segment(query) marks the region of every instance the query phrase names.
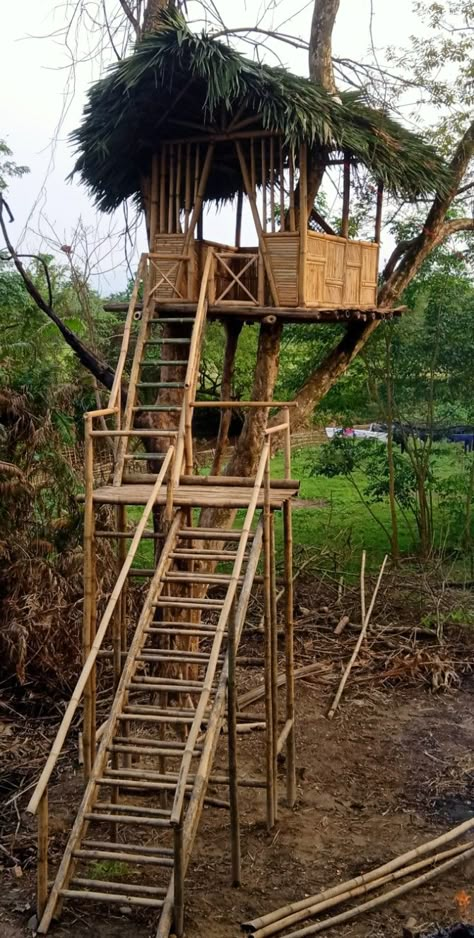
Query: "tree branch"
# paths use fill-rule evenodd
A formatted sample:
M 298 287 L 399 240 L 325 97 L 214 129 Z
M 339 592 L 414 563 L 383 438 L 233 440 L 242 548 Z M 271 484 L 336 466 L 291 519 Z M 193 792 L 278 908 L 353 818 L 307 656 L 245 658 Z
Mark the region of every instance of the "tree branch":
M 24 284 L 27 291 L 35 303 L 57 327 L 61 334 L 80 362 L 102 385 L 111 391 L 114 378 L 114 369 L 97 357 L 62 320 L 49 303 L 47 303 L 24 267 L 9 238 L 3 213 L 4 207 L 8 208 L 0 193 L 0 226 L 7 249 Z

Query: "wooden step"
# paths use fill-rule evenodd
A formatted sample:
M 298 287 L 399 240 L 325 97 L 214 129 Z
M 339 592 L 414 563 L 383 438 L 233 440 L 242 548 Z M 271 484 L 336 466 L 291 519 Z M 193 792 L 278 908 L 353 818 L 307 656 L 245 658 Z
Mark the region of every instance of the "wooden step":
M 157 828 L 169 828 L 169 819 L 163 818 L 155 818 L 125 814 L 115 815 L 111 813 L 103 813 L 89 812 L 84 814 L 84 818 L 92 822 L 121 824 L 128 825 L 147 826 Z
M 90 850 L 82 848 L 73 851 L 73 855 L 76 859 L 103 860 L 110 860 L 152 865 L 171 868 L 173 867 L 173 858 L 165 856 L 150 856 L 144 853 L 115 852 L 114 850 L 95 849 Z
M 129 893 L 107 892 L 100 892 L 88 889 L 86 890 L 68 888 L 60 890 L 60 896 L 71 899 L 92 901 L 97 902 L 144 907 L 162 908 L 164 904 L 164 899 L 153 898 L 152 896 L 140 896 Z M 115 882 L 110 885 L 115 887 Z M 160 864 L 169 866 L 171 864 Z M 84 882 L 89 882 L 85 879 Z
M 87 888 L 106 889 L 112 889 L 117 892 L 121 892 L 127 895 L 132 894 L 140 894 L 154 896 L 165 896 L 167 891 L 165 887 L 150 886 L 142 885 L 138 883 L 123 883 L 115 881 L 98 880 L 88 879 L 80 877 L 74 877 L 71 881 L 71 885 L 83 886 Z

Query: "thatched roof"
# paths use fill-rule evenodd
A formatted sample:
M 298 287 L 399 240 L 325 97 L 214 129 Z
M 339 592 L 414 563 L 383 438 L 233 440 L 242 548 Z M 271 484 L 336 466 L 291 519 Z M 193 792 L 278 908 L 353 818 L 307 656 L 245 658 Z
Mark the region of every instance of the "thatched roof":
M 447 171 L 442 159 L 431 145 L 384 113 L 367 105 L 360 94 L 343 92 L 338 100 L 308 80 L 284 70 L 250 61 L 227 45 L 208 36 L 192 33 L 180 13 L 166 12 L 160 31 L 143 39 L 130 56 L 112 67 L 106 77 L 90 88 L 81 126 L 72 134 L 78 153 L 76 168 L 101 209 L 111 211 L 129 196 L 140 196 L 140 178 L 149 172 L 151 154 L 162 141 L 196 136 L 196 125 L 219 126 L 238 112 L 240 122 L 254 116 L 265 130 L 282 131 L 288 144 L 296 148 L 304 141 L 327 154 L 347 151 L 391 191 L 408 198 L 429 194 L 446 183 Z M 215 162 L 206 193 L 206 199 L 222 200 L 232 197 L 241 187 L 241 178 L 233 144 L 226 142 L 216 147 Z

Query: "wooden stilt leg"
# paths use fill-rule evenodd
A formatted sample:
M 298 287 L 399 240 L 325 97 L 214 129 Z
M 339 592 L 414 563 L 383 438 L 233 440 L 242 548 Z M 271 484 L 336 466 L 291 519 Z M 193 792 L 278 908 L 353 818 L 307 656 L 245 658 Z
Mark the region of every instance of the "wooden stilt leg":
M 269 469 L 268 464 L 265 473 L 265 491 L 263 537 L 264 555 L 264 658 L 265 693 L 266 742 L 266 777 L 267 787 L 266 791 L 267 825 L 269 831 L 275 824 L 274 804 L 274 774 L 273 737 L 272 678 L 271 641 L 271 621 L 272 617 L 271 604 L 271 530 L 270 507 L 270 488 Z
M 228 747 L 229 769 L 229 789 L 231 837 L 232 871 L 232 883 L 234 887 L 240 886 L 241 876 L 240 819 L 239 815 L 237 749 L 237 727 L 236 678 L 236 638 L 235 607 L 234 603 L 229 617 L 228 634 L 228 660 L 229 664 L 228 685 Z
M 278 743 L 278 656 L 277 629 L 277 598 L 275 558 L 275 535 L 274 516 L 271 512 L 270 519 L 270 573 L 271 595 L 271 691 L 272 713 L 272 742 L 273 776 L 274 819 L 277 820 L 278 814 L 278 767 L 277 763 Z
M 284 525 L 284 572 L 285 604 L 285 661 L 286 683 L 286 721 L 292 721 L 292 725 L 287 737 L 286 750 L 286 776 L 287 802 L 290 807 L 294 806 L 296 799 L 296 769 L 295 736 L 294 673 L 293 618 L 293 579 L 292 558 L 293 546 L 291 501 L 289 500 L 284 503 L 283 511 Z
M 177 938 L 182 938 L 184 931 L 184 865 L 183 832 L 181 823 L 174 831 L 174 930 Z
M 37 868 L 37 913 L 38 921 L 40 921 L 46 905 L 48 893 L 48 791 L 47 788 L 40 801 L 38 811 L 38 845 Z

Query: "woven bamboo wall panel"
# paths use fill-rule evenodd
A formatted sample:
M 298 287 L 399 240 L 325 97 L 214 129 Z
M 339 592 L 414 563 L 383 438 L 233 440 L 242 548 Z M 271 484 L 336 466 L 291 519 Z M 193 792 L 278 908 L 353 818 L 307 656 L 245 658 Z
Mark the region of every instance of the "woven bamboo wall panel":
M 167 302 L 185 300 L 196 300 L 197 282 L 196 257 L 196 249 L 193 240 L 185 252 L 185 234 L 159 233 L 155 236 L 154 251 L 159 256 L 153 260 L 154 274 L 153 285 L 158 284 L 155 295 L 159 299 Z M 177 264 L 177 256 L 183 253 L 189 254 L 189 261 Z M 169 259 L 165 255 L 173 255 Z
M 308 232 L 308 244 L 307 269 L 305 284 L 305 306 L 370 306 L 376 304 L 378 260 L 378 245 L 370 242 L 351 241 L 334 236 L 313 232 Z
M 299 259 L 299 233 L 289 233 L 265 234 L 264 239 L 272 270 L 278 295 L 280 306 L 298 307 L 298 281 Z

